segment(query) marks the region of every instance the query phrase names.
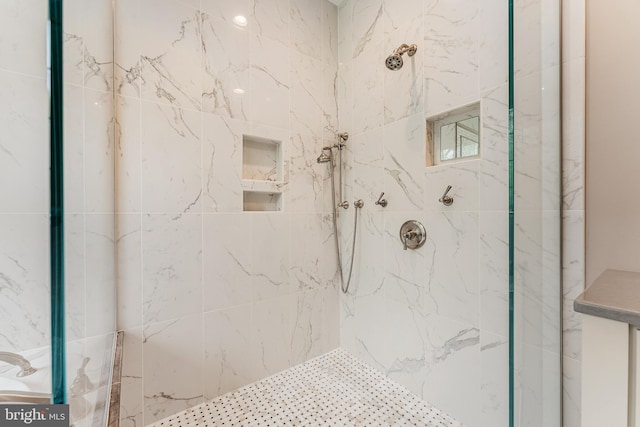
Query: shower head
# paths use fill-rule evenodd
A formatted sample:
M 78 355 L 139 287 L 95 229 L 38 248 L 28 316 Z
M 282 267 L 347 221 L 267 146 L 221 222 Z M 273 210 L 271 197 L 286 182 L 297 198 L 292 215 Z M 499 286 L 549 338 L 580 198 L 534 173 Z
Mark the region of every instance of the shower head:
M 331 159 L 330 150 L 328 155 L 327 153 L 327 150 L 323 150 L 321 154 L 317 159 L 317 163 L 326 163 L 331 161 Z
M 387 68 L 394 71 L 398 70 L 403 67 L 403 63 L 402 54 L 407 53 L 410 57 L 416 54 L 417 46 L 414 44 L 411 45 L 403 44 L 395 50 L 392 54 L 386 58 L 385 63 Z

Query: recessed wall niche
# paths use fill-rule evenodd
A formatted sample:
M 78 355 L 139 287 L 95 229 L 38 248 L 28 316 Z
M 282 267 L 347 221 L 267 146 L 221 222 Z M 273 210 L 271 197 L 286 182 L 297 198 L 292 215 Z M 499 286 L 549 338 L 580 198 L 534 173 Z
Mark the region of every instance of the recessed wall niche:
M 426 119 L 427 137 L 427 151 L 426 166 L 432 166 L 480 158 L 481 123 L 480 102 L 473 104 L 458 108 Z
M 283 163 L 282 146 L 282 141 L 248 135 L 243 135 L 242 175 L 243 179 L 243 211 L 282 211 L 282 204 Z

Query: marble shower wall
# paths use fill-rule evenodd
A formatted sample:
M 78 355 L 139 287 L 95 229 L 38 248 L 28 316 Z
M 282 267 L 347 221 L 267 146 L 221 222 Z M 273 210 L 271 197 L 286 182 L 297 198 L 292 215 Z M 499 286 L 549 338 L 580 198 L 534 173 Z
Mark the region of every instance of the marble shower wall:
M 85 372 L 97 388 L 83 395 L 90 405 L 71 399 L 72 422 L 80 426 L 104 419 L 115 325 L 114 162 L 112 59 L 112 32 L 113 16 L 110 0 L 64 0 L 64 121 L 65 236 L 67 383 L 70 388 L 85 357 L 91 357 Z M 46 78 L 46 37 L 48 6 L 45 0 L 26 2 L 12 0 L 0 3 L 0 100 L 0 124 L 3 130 L 0 140 L 0 193 L 3 199 L 0 215 L 0 350 L 20 352 L 37 361 L 34 366 L 45 369 L 50 365 L 50 339 L 49 202 L 49 100 Z
M 466 425 L 504 426 L 508 424 L 508 178 L 507 174 L 508 88 L 507 4 L 503 1 L 349 0 L 339 9 L 339 109 L 340 127 L 351 132 L 348 199 L 364 198 L 353 293 L 341 299 L 341 345 Z M 482 159 L 426 168 L 426 118 L 481 100 L 482 130 Z M 421 250 L 404 251 L 397 234 L 402 222 L 416 218 L 425 225 L 429 237 Z M 404 68 L 395 72 L 385 69 L 384 60 L 400 43 L 418 44 L 417 55 L 404 59 Z M 452 185 L 453 206 L 446 207 L 438 201 L 447 185 Z M 372 204 L 383 190 L 389 203 L 385 209 Z M 343 227 L 351 228 L 350 219 L 343 219 Z
M 507 40 L 508 5 L 505 1 L 349 0 L 339 9 L 339 110 L 340 128 L 351 132 L 347 199 L 364 198 L 353 293 L 341 299 L 341 345 L 467 425 L 507 426 L 508 422 L 508 52 Z M 521 361 L 524 367 L 517 386 L 530 406 L 517 408 L 527 419 L 560 419 L 559 407 L 542 406 L 540 393 L 559 384 L 559 337 L 557 307 L 541 304 L 555 291 L 559 296 L 559 149 L 558 61 L 548 61 L 547 52 L 557 49 L 557 39 L 538 37 L 544 24 L 554 26 L 553 2 L 532 2 L 517 6 L 518 48 L 519 131 L 519 154 L 517 197 L 519 217 L 517 258 L 522 319 L 522 346 L 535 358 Z M 426 151 L 425 118 L 478 101 L 481 105 L 482 127 L 481 159 L 426 168 Z M 423 248 L 405 252 L 397 234 L 401 223 L 414 218 L 426 225 L 428 239 Z M 384 59 L 401 43 L 416 43 L 419 51 L 398 72 L 385 69 Z M 438 201 L 447 185 L 452 185 L 453 206 L 445 207 Z M 373 204 L 382 190 L 390 204 L 385 209 Z M 351 216 L 342 218 L 344 228 L 351 230 Z M 539 94 L 539 88 L 547 86 L 547 98 Z
M 249 0 L 242 1 L 202 0 L 116 0 L 117 175 L 118 247 L 118 327 L 125 330 L 125 344 L 121 422 L 126 426 L 145 425 L 338 347 L 339 315 L 328 170 L 314 161 L 324 145 L 332 144 L 337 127 L 337 8 L 327 1 Z M 278 212 L 243 212 L 243 134 L 282 141 L 283 165 L 283 210 Z M 238 14 L 248 18 L 243 28 L 232 21 Z
M 563 2 L 562 68 L 563 154 L 563 345 L 563 419 L 565 427 L 580 427 L 581 421 L 581 316 L 573 310 L 573 301 L 585 288 L 585 89 L 585 31 L 586 21 L 584 0 Z

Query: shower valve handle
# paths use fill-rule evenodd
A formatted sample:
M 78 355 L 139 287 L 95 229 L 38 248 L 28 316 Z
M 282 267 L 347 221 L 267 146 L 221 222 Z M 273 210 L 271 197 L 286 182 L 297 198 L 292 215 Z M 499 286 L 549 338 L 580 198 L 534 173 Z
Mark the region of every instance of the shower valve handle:
M 453 197 L 447 195 L 452 188 L 452 185 L 448 185 L 443 195 L 439 200 L 439 202 L 443 203 L 445 206 L 449 206 L 453 204 Z
M 340 203 L 339 204 L 338 206 L 343 208 L 344 209 L 348 209 L 349 207 L 349 203 L 348 201 L 344 201 Z
M 388 202 L 386 199 L 383 199 L 384 193 L 385 192 L 382 192 L 379 197 L 377 201 L 376 200 L 375 205 L 379 205 L 383 207 L 383 208 L 387 206 Z

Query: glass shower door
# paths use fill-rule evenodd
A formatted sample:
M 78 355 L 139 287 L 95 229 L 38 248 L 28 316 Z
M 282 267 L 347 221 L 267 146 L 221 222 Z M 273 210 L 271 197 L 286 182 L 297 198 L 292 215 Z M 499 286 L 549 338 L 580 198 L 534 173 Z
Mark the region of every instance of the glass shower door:
M 510 136 L 510 150 L 513 156 L 510 165 L 510 213 L 511 243 L 510 250 L 511 320 L 511 382 L 510 404 L 512 426 L 552 427 L 561 425 L 562 417 L 561 394 L 562 369 L 561 364 L 562 337 L 561 320 L 561 157 L 560 124 L 560 2 L 551 0 L 513 2 L 511 65 L 510 75 L 511 87 L 510 105 L 512 125 Z

